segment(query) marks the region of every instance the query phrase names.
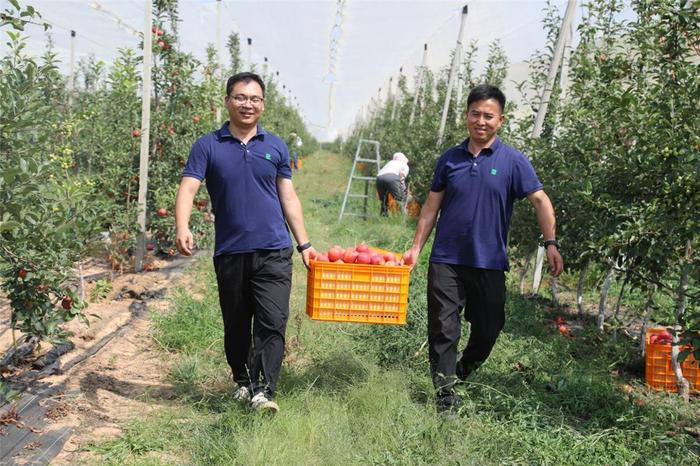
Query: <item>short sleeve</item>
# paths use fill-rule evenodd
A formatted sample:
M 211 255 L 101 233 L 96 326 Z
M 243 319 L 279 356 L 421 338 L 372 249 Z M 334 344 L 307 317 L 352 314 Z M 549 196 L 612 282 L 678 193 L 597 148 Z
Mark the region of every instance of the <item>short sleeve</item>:
M 511 189 L 513 196 L 519 199 L 525 198 L 525 197 L 534 192 L 541 190 L 543 186 L 536 174 L 534 169 L 531 163 L 524 154 L 517 152 L 519 153 L 514 154 L 515 159 L 514 162 Z
M 445 170 L 446 166 L 446 154 L 443 154 L 438 160 L 434 171 L 433 178 L 430 190 L 436 192 L 440 192 L 444 190 L 447 183 L 447 179 Z
M 280 159 L 277 165 L 277 177 L 280 177 L 290 179 L 292 178 L 292 174 L 290 162 L 290 156 L 287 144 L 283 143 L 285 142 L 281 140 L 279 141 Z
M 205 149 L 202 139 L 200 138 L 193 144 L 186 164 L 183 171 L 183 177 L 191 177 L 199 179 L 201 181 L 205 179 L 210 156 L 209 151 Z

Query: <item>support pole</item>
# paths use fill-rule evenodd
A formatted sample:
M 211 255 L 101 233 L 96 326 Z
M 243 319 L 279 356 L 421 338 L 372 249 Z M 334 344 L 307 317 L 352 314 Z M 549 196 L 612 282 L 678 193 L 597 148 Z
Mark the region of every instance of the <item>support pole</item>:
M 248 59 L 249 69 L 251 70 L 253 69 L 252 52 L 252 38 L 247 38 L 248 50 Z
M 72 105 L 73 95 L 75 91 L 75 44 L 76 32 L 72 29 L 70 32 L 71 37 L 70 42 L 70 52 L 69 75 L 69 79 L 68 84 L 69 88 L 68 101 L 68 106 L 71 107 Z
M 221 81 L 225 87 L 224 78 L 224 66 L 222 56 L 222 43 L 221 39 L 222 35 L 222 13 L 221 8 L 222 2 L 221 0 L 217 0 L 217 5 L 216 12 L 217 10 L 216 37 L 217 61 L 218 61 L 220 70 L 219 75 Z M 220 98 L 216 105 L 216 120 L 217 124 L 221 124 L 221 118 L 222 112 Z
M 536 138 L 540 136 L 542 129 L 557 72 L 561 63 L 568 30 L 572 27 L 576 3 L 576 0 L 569 0 L 567 6 L 564 18 L 561 25 L 545 85 L 540 101 L 531 136 L 532 138 Z
M 541 135 L 543 125 L 557 72 L 561 64 L 564 53 L 564 48 L 569 32 L 572 28 L 573 21 L 576 4 L 576 0 L 569 0 L 555 46 L 553 57 L 550 66 L 546 82 L 539 105 L 531 135 L 532 139 L 537 138 Z M 533 280 L 533 295 L 537 295 L 539 287 L 539 280 Z M 538 252 L 538 257 L 544 257 L 544 247 L 539 245 Z M 536 264 L 535 276 L 539 271 L 540 275 L 542 263 Z
M 412 126 L 415 116 L 419 95 L 422 89 L 423 79 L 423 75 L 425 71 L 427 64 L 427 51 L 428 47 L 426 42 L 424 45 L 424 50 L 422 60 L 417 79 L 416 86 L 414 93 L 414 97 L 411 114 L 409 120 L 409 126 Z
M 143 268 L 143 261 L 145 250 L 147 195 L 149 152 L 150 114 L 151 82 L 152 42 L 152 0 L 144 0 L 145 6 L 145 19 L 143 39 L 144 40 L 143 59 L 141 132 L 138 203 L 138 219 L 139 233 L 136 246 L 135 271 L 140 272 Z
M 457 63 L 458 68 L 457 77 L 457 83 L 455 109 L 455 124 L 459 124 L 460 118 L 460 114 L 462 99 L 463 95 L 464 81 L 461 70 L 462 69 L 463 49 L 462 47 L 459 47 L 459 55 Z
M 452 92 L 457 73 L 459 56 L 461 56 L 461 50 L 464 30 L 466 23 L 468 9 L 466 4 L 462 10 L 461 21 L 455 51 L 452 62 L 445 98 L 440 125 L 438 132 L 437 147 L 439 148 L 442 144 Z

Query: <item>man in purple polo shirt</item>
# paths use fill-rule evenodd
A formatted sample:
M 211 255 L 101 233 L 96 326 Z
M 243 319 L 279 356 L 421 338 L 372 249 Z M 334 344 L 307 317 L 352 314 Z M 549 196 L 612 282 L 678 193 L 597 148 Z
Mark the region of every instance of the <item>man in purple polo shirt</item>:
M 529 160 L 520 152 L 500 141 L 496 134 L 504 120 L 505 96 L 496 86 L 478 85 L 468 95 L 466 116 L 469 138 L 444 152 L 437 162 L 429 195 L 421 211 L 412 246 L 405 254 L 405 263 L 414 264 L 437 221 L 436 233 L 430 258 L 428 277 L 428 331 L 430 367 L 434 385 L 437 391 L 437 410 L 449 416 L 456 413 L 461 401 L 453 389 L 457 379 L 464 380 L 487 359 L 505 322 L 505 271 L 509 270 L 506 247 L 514 199 L 527 198 L 535 208 L 537 220 L 543 235 L 550 272 L 555 277 L 563 271 L 563 262 L 555 236 L 555 216 L 553 207 Z M 469 342 L 458 357 L 458 347 L 461 330 L 460 311 L 471 324 Z
M 194 198 L 203 179 L 210 196 L 215 217 L 215 241 L 214 264 L 224 325 L 224 342 L 226 357 L 236 384 L 233 397 L 240 401 L 249 401 L 256 410 L 275 412 L 279 409 L 273 398 L 283 358 L 286 326 L 289 314 L 293 251 L 287 224 L 296 240 L 304 263 L 308 268 L 312 248 L 305 229 L 301 204 L 293 188 L 288 148 L 283 140 L 257 125 L 264 108 L 265 84 L 257 74 L 247 72 L 234 75 L 227 81 L 225 103 L 230 119 L 221 128 L 198 139 L 191 149 L 176 200 L 176 245 L 183 255 L 192 255 L 193 237 L 188 227 Z

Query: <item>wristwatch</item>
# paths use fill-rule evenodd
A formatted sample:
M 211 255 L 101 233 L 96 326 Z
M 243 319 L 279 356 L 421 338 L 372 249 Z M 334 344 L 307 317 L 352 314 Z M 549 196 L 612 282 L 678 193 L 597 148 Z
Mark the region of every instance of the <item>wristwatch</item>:
M 543 243 L 544 248 L 546 249 L 548 246 L 553 245 L 559 250 L 560 246 L 557 240 L 556 239 L 552 239 L 550 240 L 545 240 Z
M 297 251 L 300 253 L 309 248 L 312 246 L 310 242 L 306 242 L 306 243 L 299 245 L 296 246 Z

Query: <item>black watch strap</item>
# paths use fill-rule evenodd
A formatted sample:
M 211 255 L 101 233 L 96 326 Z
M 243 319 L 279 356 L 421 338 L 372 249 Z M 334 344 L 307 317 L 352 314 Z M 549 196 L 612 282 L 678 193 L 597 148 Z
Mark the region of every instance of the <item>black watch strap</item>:
M 551 239 L 553 240 L 548 240 L 544 241 L 543 245 L 545 249 L 549 246 L 552 245 L 553 245 L 558 249 L 561 247 L 556 239 Z
M 296 246 L 297 251 L 300 253 L 309 248 L 312 246 L 310 242 L 306 242 L 306 243 L 299 245 Z

